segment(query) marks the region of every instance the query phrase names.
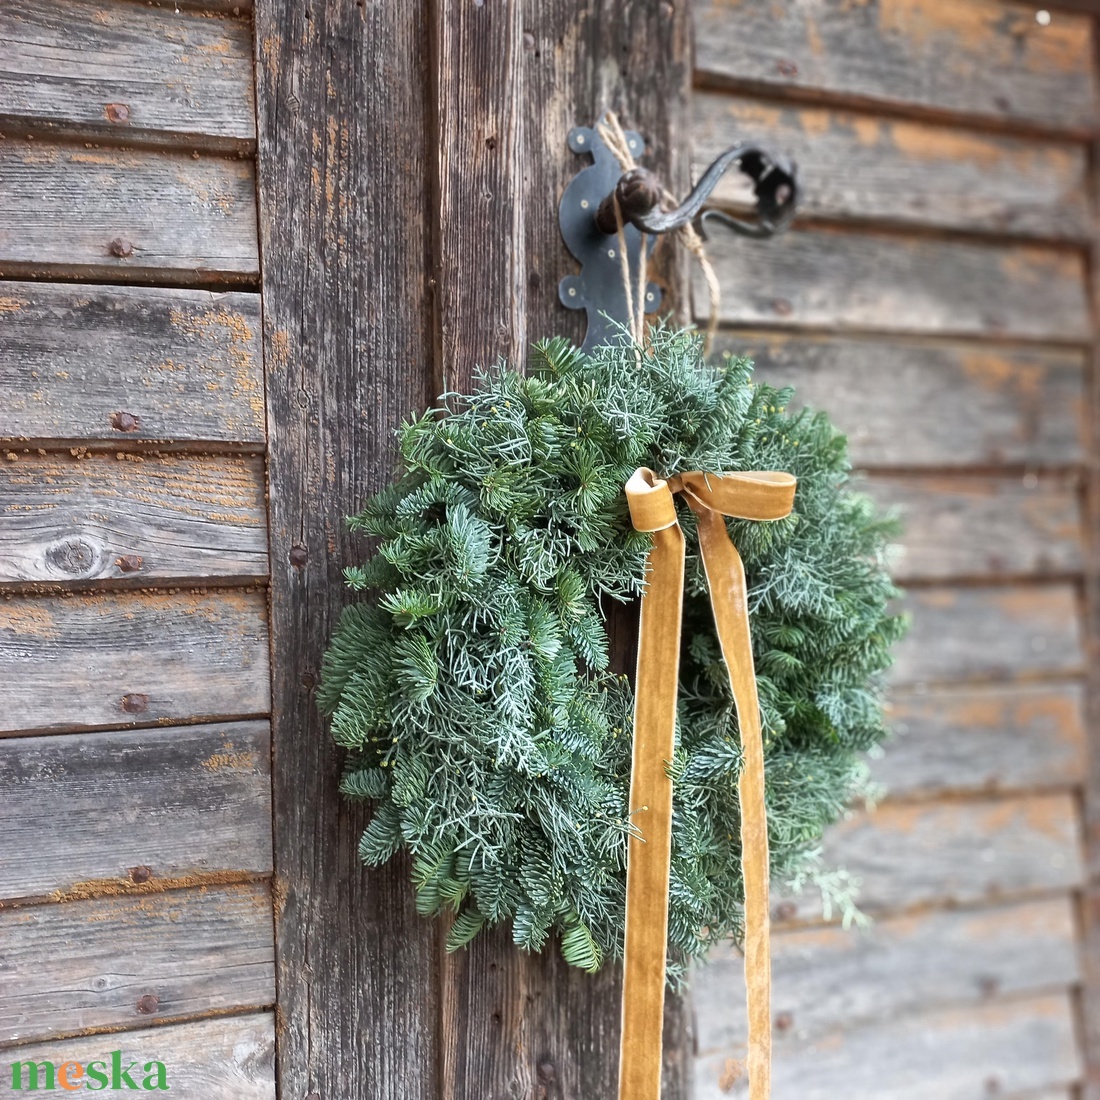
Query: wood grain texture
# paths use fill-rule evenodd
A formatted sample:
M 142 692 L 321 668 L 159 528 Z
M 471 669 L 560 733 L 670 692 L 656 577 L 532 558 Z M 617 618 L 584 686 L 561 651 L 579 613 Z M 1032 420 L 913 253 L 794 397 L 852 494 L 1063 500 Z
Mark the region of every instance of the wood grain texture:
M 0 682 L 7 684 L 0 733 L 75 729 L 210 718 L 245 717 L 268 713 L 270 705 L 267 602 L 263 590 L 213 590 L 94 594 L 53 597 L 14 596 L 0 602 Z
M 985 344 L 959 344 L 728 331 L 720 333 L 715 348 L 754 357 L 757 377 L 773 385 L 796 387 L 792 408 L 804 404 L 824 410 L 848 436 L 853 460 L 860 467 L 934 467 L 945 469 L 995 465 L 1062 466 L 1080 463 L 1085 457 L 1084 353 L 1056 348 L 1018 348 Z
M 438 25 L 441 138 L 439 253 L 443 272 L 441 311 L 443 372 L 447 383 L 469 384 L 471 363 L 509 351 L 521 359 L 527 340 L 563 333 L 579 336 L 578 317 L 558 305 L 558 280 L 577 268 L 563 247 L 555 215 L 564 184 L 589 160 L 567 151 L 566 134 L 576 124 L 592 125 L 606 108 L 616 109 L 624 126 L 640 131 L 648 141 L 645 160 L 674 191 L 687 190 L 686 105 L 690 81 L 687 5 L 635 4 L 620 0 L 592 6 L 553 1 L 532 6 L 490 2 L 481 7 L 445 3 Z M 517 953 L 505 928 L 444 962 L 441 1097 L 458 1100 L 519 1096 L 602 1097 L 616 1094 L 621 993 L 616 971 L 592 978 L 571 971 L 555 953 L 531 958 Z M 668 1100 L 688 1097 L 690 1090 L 690 1007 L 670 997 L 666 1009 L 664 1091 Z M 633 665 L 635 619 L 625 616 L 611 625 L 616 653 L 624 665 Z M 686 301 L 674 256 L 655 273 L 666 288 L 665 308 L 674 310 Z M 462 295 L 446 296 L 448 271 L 468 285 Z M 516 148 L 522 171 L 500 158 Z M 513 194 L 523 203 L 519 210 L 507 208 Z
M 122 579 L 133 583 L 199 581 L 221 578 L 260 579 L 267 575 L 267 543 L 264 463 L 260 456 L 200 456 L 117 454 L 66 455 L 10 452 L 0 468 L 0 583 L 80 583 Z
M 992 687 L 934 688 L 918 693 L 898 690 L 891 697 L 888 722 L 894 735 L 872 766 L 873 780 L 885 786 L 889 797 L 922 797 L 947 793 L 1019 791 L 1077 787 L 1083 783 L 1086 772 L 1087 746 L 1083 688 L 1079 683 L 1056 684 L 1003 684 Z
M 1090 236 L 1086 149 L 1081 145 L 969 130 L 867 113 L 761 101 L 741 96 L 702 92 L 693 99 L 693 136 L 696 176 L 723 150 L 740 141 L 756 142 L 797 162 L 801 187 L 799 207 L 802 216 L 858 222 L 871 220 L 896 225 L 1085 241 Z M 742 206 L 754 202 L 750 182 L 741 173 L 728 173 L 713 194 L 714 202 Z
M 164 440 L 242 445 L 261 450 L 265 436 L 264 384 L 260 351 L 260 296 L 246 293 L 213 294 L 205 291 L 7 282 L 0 292 L 0 439 L 40 441 L 107 442 L 118 445 Z
M 276 931 L 280 1016 L 279 1075 L 284 1098 L 341 1097 L 349 1092 L 376 1100 L 439 1097 L 438 929 L 416 915 L 407 864 L 398 859 L 380 870 L 362 871 L 355 849 L 367 818 L 337 793 L 342 756 L 324 729 L 313 695 L 322 656 L 346 597 L 339 571 L 364 555 L 364 545 L 347 533 L 343 518 L 390 479 L 394 427 L 429 400 L 433 353 L 429 222 L 436 142 L 431 117 L 428 13 L 424 4 L 303 6 L 290 0 L 258 0 L 255 6 L 260 222 L 263 243 L 264 351 L 271 436 L 269 458 L 272 591 L 274 814 L 278 907 Z
M 1069 1094 L 1081 1073 L 1072 1001 L 1066 993 L 926 1013 L 835 1033 L 814 1042 L 777 1046 L 773 1069 L 775 1096 L 795 1096 L 805 1100 L 915 1100 L 969 1100 L 973 1097 L 997 1096 L 1012 1100 L 1044 1100 Z M 747 1096 L 744 1080 L 733 1080 L 741 1051 L 734 1048 L 707 1057 L 700 1066 L 696 1100 L 725 1100 Z
M 1063 792 L 986 800 L 953 800 L 933 802 L 886 802 L 870 813 L 856 812 L 827 831 L 823 845 L 826 865 L 844 868 L 859 881 L 857 904 L 874 916 L 920 906 L 973 904 L 1022 896 L 1071 890 L 1083 884 L 1082 825 L 1073 794 Z M 822 919 L 822 901 L 809 886 L 801 895 L 779 893 L 772 912 L 778 922 Z
M 936 0 L 889 0 L 874 4 L 838 5 L 827 0 L 810 0 L 778 7 L 765 0 L 743 0 L 733 8 L 720 0 L 700 0 L 695 9 L 697 71 L 703 81 L 741 84 L 781 92 L 819 93 L 924 113 L 970 115 L 1014 125 L 1029 124 L 1078 133 L 1087 132 L 1097 119 L 1092 27 L 1087 17 L 1060 13 L 1045 27 L 1036 22 L 1034 7 L 1009 0 L 969 0 L 964 5 Z
M 228 1018 L 203 1020 L 112 1035 L 97 1035 L 19 1047 L 11 1052 L 11 1061 L 54 1062 L 75 1061 L 86 1067 L 90 1062 L 109 1060 L 111 1051 L 122 1050 L 122 1068 L 136 1061 L 134 1080 L 141 1084 L 145 1064 L 155 1060 L 166 1065 L 168 1084 L 174 1096 L 207 1100 L 275 1100 L 275 1021 L 271 1013 L 256 1013 Z M 25 1090 L 13 1090 L 10 1071 L 0 1076 L 0 1096 L 26 1096 Z
M 251 28 L 247 19 L 211 16 L 167 7 L 110 3 L 99 0 L 6 0 L 0 12 L 0 123 L 6 128 L 24 120 L 66 129 L 75 126 L 119 140 L 172 140 L 195 147 L 249 148 L 255 140 Z
M 0 910 L 0 935 L 7 947 L 0 961 L 0 1043 L 41 1040 L 90 1028 L 144 1026 L 151 1022 L 236 1008 L 265 1006 L 274 1003 L 274 950 L 270 892 L 267 884 L 249 883 L 235 886 L 178 890 L 138 897 L 114 897 Z
M 966 241 L 855 233 L 824 227 L 793 231 L 770 241 L 748 240 L 715 230 L 707 249 L 722 288 L 720 319 L 730 324 L 817 327 L 839 330 L 1025 339 L 1086 343 L 1091 337 L 1083 256 L 1077 252 L 1030 245 L 979 244 Z M 693 296 L 697 314 L 706 313 L 707 292 L 697 271 Z
M 88 147 L 84 142 L 9 139 L 0 139 L 0 275 L 7 278 L 64 276 L 91 279 L 188 284 L 254 284 L 259 274 L 254 170 L 252 161 L 183 152 Z
M 896 648 L 892 680 L 895 684 L 936 683 L 1010 679 L 1020 677 L 1078 675 L 1085 665 L 1077 594 L 1071 585 L 1003 586 L 984 588 L 933 587 L 909 591 L 904 605 L 913 618 L 909 635 Z
M 992 908 L 934 912 L 882 919 L 861 930 L 834 927 L 787 929 L 773 938 L 773 1015 L 777 1043 L 801 1043 L 835 1031 L 893 1019 L 918 1011 L 967 1004 L 977 1006 L 995 997 L 1054 991 L 1074 985 L 1080 978 L 1074 908 L 1070 897 L 1055 897 Z M 743 958 L 731 944 L 724 944 L 694 974 L 693 987 L 699 1027 L 699 1047 L 704 1053 L 745 1043 L 746 1027 Z
M 21 853 L 0 865 L 0 900 L 52 896 L 59 900 L 93 897 L 100 894 L 137 894 L 193 884 L 195 879 L 268 874 L 271 869 L 271 806 L 267 723 L 259 721 L 0 740 L 0 779 L 5 795 L 0 807 L 0 833 L 5 851 Z
M 895 512 L 905 525 L 892 571 L 901 581 L 1037 576 L 1063 576 L 1080 573 L 1084 565 L 1082 521 L 1079 490 L 1073 478 L 1038 478 L 1034 473 L 1012 479 L 956 475 L 929 477 L 874 477 L 858 484 L 884 509 Z

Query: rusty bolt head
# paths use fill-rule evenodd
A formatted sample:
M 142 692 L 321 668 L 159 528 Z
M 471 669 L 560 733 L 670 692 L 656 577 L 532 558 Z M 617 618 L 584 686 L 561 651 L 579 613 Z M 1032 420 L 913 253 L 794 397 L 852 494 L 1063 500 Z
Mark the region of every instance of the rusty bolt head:
M 159 998 L 153 994 L 145 994 L 137 1000 L 137 1009 L 139 1013 L 150 1015 L 155 1014 L 159 1008 Z
M 129 871 L 129 876 L 132 882 L 136 884 L 141 884 L 149 881 L 152 877 L 152 870 L 148 866 L 142 865 L 133 867 Z
M 135 714 L 144 712 L 147 709 L 149 698 L 148 694 L 136 693 L 132 693 L 123 696 L 121 703 L 122 708 L 125 712 Z
M 112 426 L 115 430 L 123 432 L 130 432 L 137 431 L 140 427 L 140 418 L 132 413 L 125 411 L 118 411 L 110 415 L 110 421 Z
M 551 1061 L 546 1060 L 539 1063 L 537 1069 L 537 1073 L 540 1080 L 548 1083 L 556 1081 L 556 1067 Z
M 141 569 L 143 563 L 143 559 L 140 555 L 132 554 L 123 555 L 116 559 L 115 564 L 120 571 L 126 573 L 135 572 Z
M 771 302 L 772 309 L 777 315 L 784 316 L 788 316 L 792 314 L 793 310 L 793 305 L 788 299 L 778 298 Z
M 775 1027 L 778 1031 L 783 1032 L 789 1031 L 793 1025 L 793 1015 L 789 1012 L 785 1011 L 777 1014 L 775 1021 Z
M 111 255 L 120 258 L 127 258 L 133 255 L 134 248 L 133 243 L 127 239 L 121 238 L 116 238 L 110 242 L 108 248 Z
M 307 563 L 308 557 L 308 553 L 305 547 L 301 545 L 294 545 L 289 552 L 289 560 L 292 566 L 297 569 L 303 569 Z
M 127 105 L 119 103 L 109 103 L 105 105 L 104 112 L 107 119 L 112 122 L 119 123 L 124 123 L 128 122 L 130 113 Z
M 786 77 L 793 77 L 797 75 L 799 70 L 797 64 L 790 60 L 783 59 L 778 61 L 776 66 L 779 73 Z

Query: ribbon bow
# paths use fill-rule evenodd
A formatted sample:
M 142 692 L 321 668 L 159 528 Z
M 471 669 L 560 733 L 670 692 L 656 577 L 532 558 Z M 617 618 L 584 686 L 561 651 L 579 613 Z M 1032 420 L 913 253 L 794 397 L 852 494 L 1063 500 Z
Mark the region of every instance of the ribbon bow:
M 769 924 L 769 860 L 761 729 L 743 563 L 727 532 L 724 516 L 763 521 L 783 518 L 792 511 L 797 479 L 785 472 L 753 472 L 719 475 L 693 471 L 664 480 L 642 467 L 627 482 L 626 491 L 633 527 L 654 534 L 641 606 L 631 780 L 629 808 L 639 835 L 631 835 L 628 847 L 624 975 L 619 1100 L 659 1100 L 671 844 L 672 784 L 665 769 L 673 754 L 685 563 L 685 540 L 677 518 L 674 494 L 683 493 L 697 518 L 700 549 L 722 654 L 729 674 L 742 743 L 743 763 L 738 786 L 745 899 L 745 968 L 747 987 L 749 1100 L 767 1100 L 770 1093 L 771 1051 Z

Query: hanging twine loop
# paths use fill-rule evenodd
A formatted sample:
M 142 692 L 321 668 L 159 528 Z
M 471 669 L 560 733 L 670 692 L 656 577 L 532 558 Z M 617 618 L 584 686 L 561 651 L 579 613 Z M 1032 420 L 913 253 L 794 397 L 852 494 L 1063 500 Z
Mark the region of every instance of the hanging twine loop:
M 643 346 L 646 341 L 645 311 L 644 307 L 648 262 L 647 235 L 641 234 L 640 258 L 635 287 L 631 274 L 625 234 L 625 226 L 617 192 L 613 196 L 619 257 L 631 334 L 636 344 Z M 713 267 L 706 254 L 703 240 L 692 224 L 688 223 L 674 231 L 677 238 L 698 263 L 708 289 L 709 313 L 704 342 L 704 355 L 710 353 L 718 324 L 720 305 L 720 285 Z M 637 166 L 624 131 L 616 114 L 609 110 L 596 125 L 596 131 L 618 161 L 625 174 Z M 677 199 L 668 190 L 662 190 L 662 201 L 668 209 L 677 206 Z

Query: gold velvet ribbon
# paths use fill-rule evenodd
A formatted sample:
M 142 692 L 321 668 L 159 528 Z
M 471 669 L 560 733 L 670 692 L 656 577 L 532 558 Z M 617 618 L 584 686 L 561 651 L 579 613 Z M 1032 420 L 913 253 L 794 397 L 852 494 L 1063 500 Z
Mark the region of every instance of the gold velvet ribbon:
M 685 548 L 673 496 L 682 492 L 696 515 L 700 548 L 720 645 L 730 678 L 741 737 L 743 764 L 738 786 L 745 899 L 745 966 L 748 1008 L 748 1060 L 750 1100 L 767 1100 L 770 1093 L 771 1047 L 769 923 L 769 860 L 760 715 L 752 652 L 744 567 L 727 531 L 724 516 L 763 521 L 779 519 L 791 513 L 797 480 L 784 472 L 754 472 L 718 475 L 692 471 L 664 480 L 642 467 L 627 481 L 626 492 L 634 528 L 654 534 L 641 610 L 630 798 L 631 819 L 639 833 L 629 839 L 619 1100 L 659 1100 L 671 846 L 672 784 L 665 769 L 673 754 L 683 596 Z

